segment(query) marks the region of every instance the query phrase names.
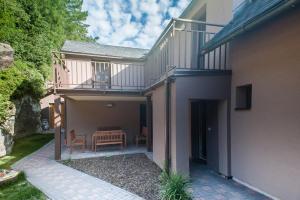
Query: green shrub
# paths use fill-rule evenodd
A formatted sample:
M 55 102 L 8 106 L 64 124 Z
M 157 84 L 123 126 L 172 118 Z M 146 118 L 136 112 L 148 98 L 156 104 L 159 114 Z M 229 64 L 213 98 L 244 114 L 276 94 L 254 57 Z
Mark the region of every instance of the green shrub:
M 183 176 L 179 174 L 175 173 L 171 173 L 169 176 L 165 170 L 164 170 L 161 175 L 160 177 L 161 187 L 160 195 L 162 200 L 190 200 L 191 198 L 191 196 L 189 192 L 188 193 L 189 180 Z
M 0 70 L 0 126 L 8 116 L 8 112 L 14 100 L 20 99 L 27 94 L 35 99 L 40 99 L 44 92 L 44 80 L 43 76 L 34 66 L 24 62 L 16 61 L 12 66 L 4 70 Z

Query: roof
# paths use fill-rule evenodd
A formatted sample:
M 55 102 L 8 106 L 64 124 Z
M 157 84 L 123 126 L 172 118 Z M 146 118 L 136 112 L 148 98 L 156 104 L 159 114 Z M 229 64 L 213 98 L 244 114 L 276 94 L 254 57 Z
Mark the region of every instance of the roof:
M 103 45 L 95 42 L 88 42 L 74 41 L 66 40 L 62 48 L 61 47 L 61 52 L 66 53 L 82 54 L 95 56 L 112 57 L 126 58 L 133 59 L 143 59 L 149 51 L 148 49 L 135 48 L 118 46 L 107 45 Z
M 247 25 L 253 22 L 262 18 L 271 11 L 272 11 L 281 7 L 287 3 L 291 3 L 293 1 L 279 0 L 248 0 L 236 13 L 231 21 L 218 33 L 215 36 L 211 41 L 207 43 L 205 49 L 212 49 L 225 42 L 230 39 L 230 36 L 235 33 L 242 29 Z

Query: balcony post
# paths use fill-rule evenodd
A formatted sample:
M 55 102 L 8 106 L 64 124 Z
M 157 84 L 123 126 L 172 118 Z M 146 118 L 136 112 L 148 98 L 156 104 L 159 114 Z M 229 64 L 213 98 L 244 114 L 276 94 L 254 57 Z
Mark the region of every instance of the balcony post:
M 54 120 L 55 138 L 55 160 L 60 160 L 61 158 L 61 101 L 60 96 L 56 95 L 55 97 L 54 104 Z
M 152 140 L 153 138 L 153 134 L 152 130 L 153 132 L 152 125 L 152 103 L 151 96 L 147 96 L 146 99 L 146 113 L 147 115 L 146 120 L 147 120 L 146 122 L 148 131 L 147 138 L 147 150 L 150 152 L 152 152 L 153 148 L 152 146 L 153 142 Z

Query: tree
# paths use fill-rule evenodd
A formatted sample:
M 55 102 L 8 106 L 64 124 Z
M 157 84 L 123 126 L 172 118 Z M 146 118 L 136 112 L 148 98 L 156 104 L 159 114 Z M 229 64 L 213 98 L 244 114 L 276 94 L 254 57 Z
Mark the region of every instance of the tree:
M 40 80 L 45 81 L 50 73 L 51 69 L 51 51 L 60 49 L 63 43 L 67 39 L 88 41 L 93 40 L 87 34 L 87 26 L 84 22 L 87 16 L 87 12 L 82 11 L 82 6 L 83 0 L 0 0 L 0 42 L 9 43 L 13 48 L 15 52 L 15 60 L 18 60 L 10 70 L 0 71 L 0 85 L 6 88 L 0 88 L 0 125 L 6 117 L 7 108 L 11 100 L 20 98 L 24 95 L 30 95 L 36 99 L 40 98 L 43 85 Z M 11 77 L 18 80 L 11 81 Z M 37 73 L 40 73 L 40 77 Z

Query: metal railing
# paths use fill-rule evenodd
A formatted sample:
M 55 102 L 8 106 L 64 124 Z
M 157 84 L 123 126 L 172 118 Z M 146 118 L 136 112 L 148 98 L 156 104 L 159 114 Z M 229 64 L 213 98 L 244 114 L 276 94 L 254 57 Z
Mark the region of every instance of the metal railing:
M 54 73 L 55 89 L 82 89 L 107 90 L 117 90 L 136 91 L 141 91 L 144 87 L 144 64 L 138 62 L 134 63 L 116 62 L 109 62 L 89 61 L 83 60 L 65 59 L 61 59 L 60 62 L 54 63 Z
M 122 62 L 104 62 L 84 60 L 61 59 L 56 57 L 59 61 L 54 63 L 55 88 L 74 89 L 114 90 L 131 90 L 140 91 L 152 85 L 162 79 L 166 73 L 173 69 L 180 70 L 222 71 L 231 69 L 228 66 L 228 44 L 224 44 L 208 52 L 203 51 L 203 47 L 223 28 L 223 25 L 209 23 L 201 21 L 185 19 L 172 19 L 165 30 L 158 39 L 146 57 L 144 61 L 128 63 Z
M 173 19 L 168 25 L 164 32 L 161 35 L 147 56 L 145 63 L 145 82 L 146 86 L 151 85 L 159 80 L 165 73 L 171 69 L 192 70 L 228 70 L 227 61 L 227 45 L 223 45 L 212 52 L 203 53 L 202 50 L 206 43 L 212 39 L 218 31 L 219 32 L 223 27 L 223 25 L 209 23 L 195 20 L 183 19 Z

